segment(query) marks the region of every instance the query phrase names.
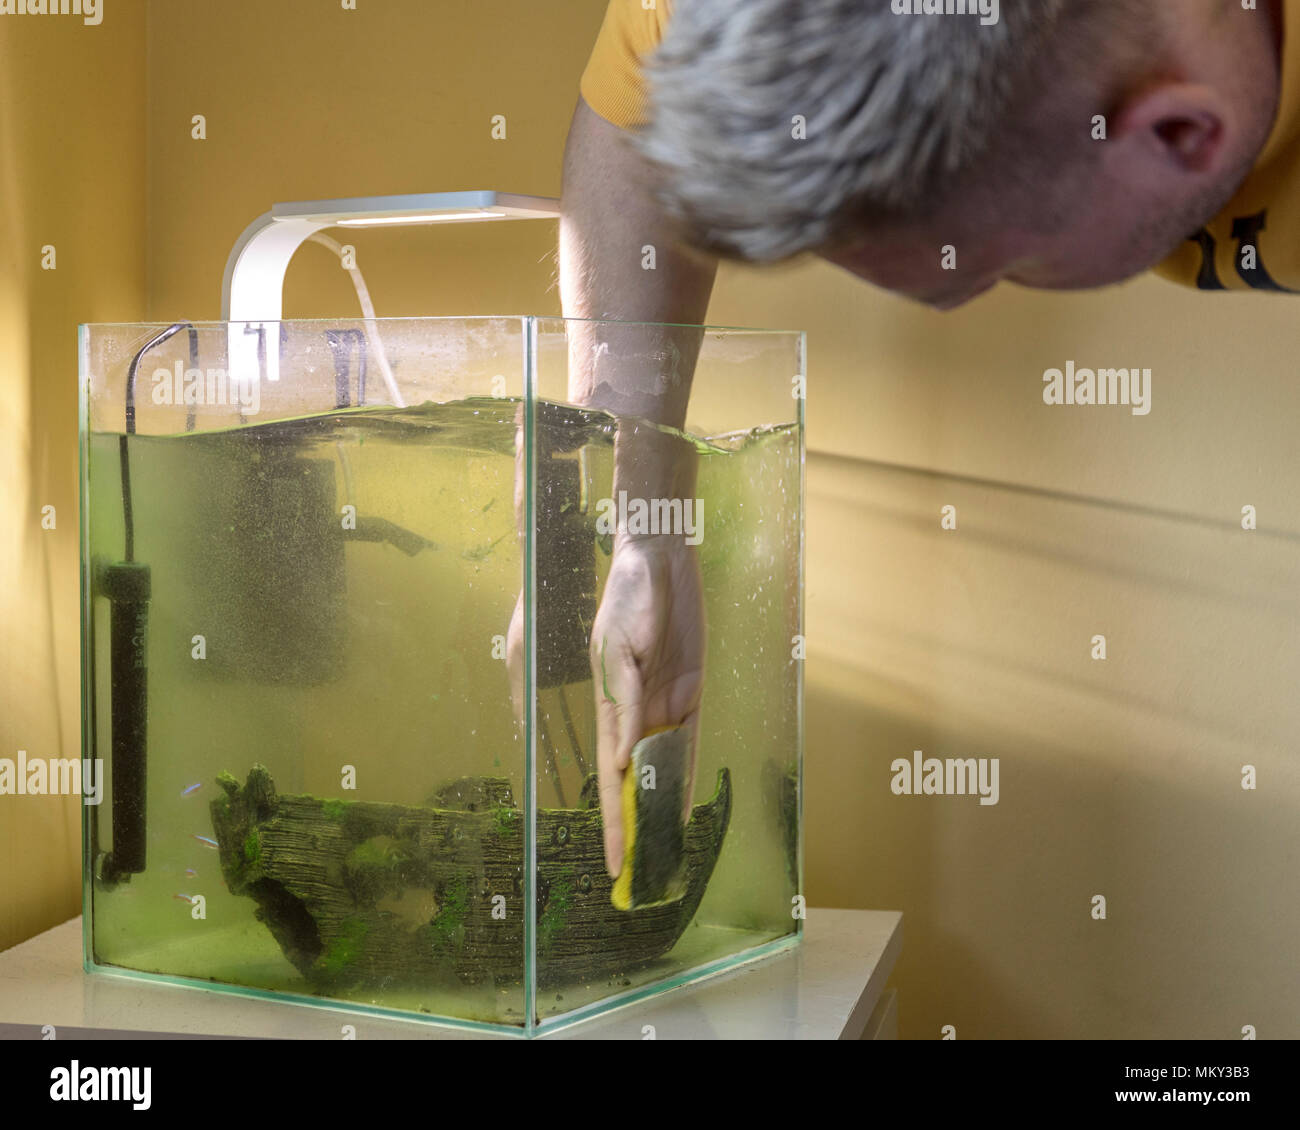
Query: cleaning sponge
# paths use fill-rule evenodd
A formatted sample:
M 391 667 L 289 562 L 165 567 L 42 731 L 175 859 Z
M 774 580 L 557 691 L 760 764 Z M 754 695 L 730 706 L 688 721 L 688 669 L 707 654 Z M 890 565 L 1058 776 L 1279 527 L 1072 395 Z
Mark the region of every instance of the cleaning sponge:
M 634 746 L 622 788 L 622 810 L 624 834 L 624 865 L 612 888 L 611 899 L 616 909 L 631 910 L 675 901 L 684 895 L 686 887 L 684 810 L 690 763 L 689 734 L 685 727 L 660 727 L 649 732 Z

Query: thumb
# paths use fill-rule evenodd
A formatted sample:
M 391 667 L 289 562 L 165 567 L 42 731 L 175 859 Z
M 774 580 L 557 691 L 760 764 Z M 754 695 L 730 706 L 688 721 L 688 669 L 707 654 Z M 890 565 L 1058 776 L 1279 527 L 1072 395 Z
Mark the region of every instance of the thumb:
M 684 824 L 689 822 L 692 812 L 694 789 L 698 765 L 698 752 L 701 727 L 701 712 L 698 706 L 683 724 L 687 729 L 689 745 L 689 757 L 684 790 L 682 819 Z

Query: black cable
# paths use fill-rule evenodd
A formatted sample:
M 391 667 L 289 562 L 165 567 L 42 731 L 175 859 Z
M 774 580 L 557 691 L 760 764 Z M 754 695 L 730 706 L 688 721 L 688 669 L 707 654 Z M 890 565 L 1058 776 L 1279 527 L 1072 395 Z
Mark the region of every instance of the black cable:
M 162 331 L 144 345 L 134 357 L 128 369 L 125 404 L 125 433 L 120 438 L 119 446 L 123 503 L 125 562 L 134 562 L 134 526 L 127 436 L 136 434 L 135 383 L 140 363 L 145 353 L 170 338 L 183 329 L 189 329 L 190 358 L 192 367 L 198 363 L 198 334 L 192 323 L 178 322 Z
M 562 716 L 569 740 L 581 775 L 585 779 L 588 774 L 587 764 L 582 752 L 581 746 L 566 697 L 564 684 L 560 684 L 559 689 L 559 697 Z

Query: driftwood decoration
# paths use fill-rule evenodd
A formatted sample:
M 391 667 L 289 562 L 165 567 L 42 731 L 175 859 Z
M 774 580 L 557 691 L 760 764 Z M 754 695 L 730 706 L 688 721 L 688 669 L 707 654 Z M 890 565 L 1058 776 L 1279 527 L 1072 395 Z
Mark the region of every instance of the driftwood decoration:
M 503 778 L 466 778 L 439 789 L 427 807 L 277 794 L 269 770 L 257 764 L 242 787 L 230 773 L 217 778 L 224 793 L 210 805 L 222 869 L 230 891 L 254 898 L 257 918 L 266 924 L 290 962 L 316 987 L 389 984 L 451 979 L 467 983 L 520 981 L 523 976 L 524 817 Z M 580 809 L 538 811 L 537 956 L 540 983 L 607 977 L 657 959 L 675 944 L 695 914 L 719 854 L 730 816 L 731 777 L 722 769 L 712 799 L 694 808 L 686 834 L 687 892 L 676 902 L 623 913 L 611 905 L 611 881 L 604 866 L 602 827 L 593 774 L 585 784 Z

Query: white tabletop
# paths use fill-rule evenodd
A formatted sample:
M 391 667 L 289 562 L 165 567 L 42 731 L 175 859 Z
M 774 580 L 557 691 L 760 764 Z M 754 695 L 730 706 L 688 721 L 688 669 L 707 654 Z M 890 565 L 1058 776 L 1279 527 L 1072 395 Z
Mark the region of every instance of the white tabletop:
M 880 1001 L 902 945 L 901 913 L 892 911 L 809 909 L 802 945 L 709 979 L 556 1031 L 546 1039 L 644 1039 L 651 1025 L 656 1039 L 858 1039 Z M 105 974 L 86 974 L 82 967 L 82 921 L 77 917 L 0 954 L 0 1038 L 39 1038 L 43 1026 L 54 1025 L 59 1038 L 154 1035 L 202 1037 L 218 1036 L 339 1040 L 343 1025 L 353 1025 L 357 1039 L 428 1039 L 495 1038 L 422 1021 L 401 1021 L 318 1007 L 253 999 L 214 991 L 171 986 Z

